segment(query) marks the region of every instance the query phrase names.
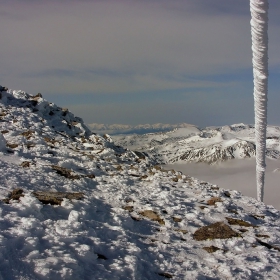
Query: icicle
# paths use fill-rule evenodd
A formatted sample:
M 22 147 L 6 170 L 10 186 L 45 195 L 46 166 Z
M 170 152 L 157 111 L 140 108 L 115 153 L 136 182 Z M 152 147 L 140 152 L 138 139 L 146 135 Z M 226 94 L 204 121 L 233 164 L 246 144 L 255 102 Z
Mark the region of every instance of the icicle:
M 264 191 L 265 165 L 266 139 L 267 113 L 267 95 L 268 73 L 268 36 L 267 32 L 268 26 L 268 0 L 250 0 L 251 22 L 252 47 L 253 61 L 254 88 L 255 116 L 255 128 L 256 150 L 256 172 L 257 194 L 258 201 L 263 201 Z

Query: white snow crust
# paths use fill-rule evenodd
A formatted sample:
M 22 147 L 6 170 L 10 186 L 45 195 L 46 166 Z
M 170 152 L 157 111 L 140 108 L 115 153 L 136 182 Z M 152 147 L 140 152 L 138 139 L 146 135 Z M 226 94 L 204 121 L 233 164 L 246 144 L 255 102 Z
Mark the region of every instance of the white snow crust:
M 173 170 L 167 171 L 153 165 L 151 160 L 144 154 L 134 152 L 114 145 L 109 137 L 92 134 L 80 118 L 39 96 L 32 96 L 22 91 L 9 91 L 1 93 L 0 105 L 1 109 L 0 131 L 5 136 L 6 147 L 0 154 L 0 199 L 5 199 L 14 188 L 22 188 L 24 196 L 17 200 L 11 200 L 7 203 L 0 201 L 0 279 L 154 279 L 170 278 L 175 279 L 279 279 L 280 272 L 279 261 L 280 228 L 279 211 L 252 198 L 243 196 L 237 191 L 226 191 L 210 184 Z M 198 241 L 194 239 L 193 233 L 201 227 L 217 222 L 228 223 L 226 217 L 241 219 L 255 225 L 247 228 L 237 225 L 230 225 L 231 228 L 240 233 L 239 237 Z M 85 196 L 80 200 L 64 199 L 61 205 L 42 204 L 34 195 L 34 191 L 82 192 Z M 140 214 L 145 210 L 152 210 L 160 216 L 162 222 L 154 221 Z M 53 169 L 53 165 L 69 169 L 73 177 L 69 178 L 63 176 Z M 211 197 L 220 197 L 221 201 L 212 206 L 206 203 Z M 210 254 L 202 248 L 216 245 L 219 250 Z M 270 243 L 272 247 L 263 246 Z

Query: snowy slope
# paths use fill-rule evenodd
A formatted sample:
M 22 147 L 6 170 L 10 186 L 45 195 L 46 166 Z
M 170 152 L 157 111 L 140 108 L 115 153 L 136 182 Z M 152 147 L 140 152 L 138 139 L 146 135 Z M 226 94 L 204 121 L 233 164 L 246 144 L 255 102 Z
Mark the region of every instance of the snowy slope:
M 68 111 L 48 102 L 40 96 L 35 97 L 21 91 L 1 91 L 0 108 L 0 131 L 4 138 L 0 138 L 0 200 L 0 279 L 180 279 L 279 279 L 280 213 L 275 209 L 258 202 L 235 191 L 227 191 L 172 170 L 166 171 L 157 166 L 152 166 L 149 160 L 142 154 L 136 154 L 123 148 L 114 146 L 109 136 L 93 135 L 81 120 Z M 81 193 L 82 199 L 64 198 L 58 205 L 44 204 L 37 196 L 40 191 Z M 18 200 L 9 198 L 9 193 L 18 187 L 23 191 Z M 212 232 L 219 235 L 210 238 Z
M 255 155 L 255 150 L 254 127 L 250 125 L 239 124 L 235 124 L 230 126 L 216 127 L 211 127 L 203 129 L 199 129 L 193 126 L 189 126 L 189 128 L 180 128 L 169 132 L 157 133 L 153 133 L 142 135 L 131 135 L 125 136 L 123 135 L 113 136 L 114 142 L 119 145 L 141 151 L 144 151 L 151 155 L 160 163 L 171 163 L 183 161 L 188 162 L 202 162 L 213 163 L 236 158 L 240 159 L 254 157 Z M 275 160 L 280 158 L 280 128 L 275 126 L 268 126 L 267 139 L 267 149 L 266 156 Z

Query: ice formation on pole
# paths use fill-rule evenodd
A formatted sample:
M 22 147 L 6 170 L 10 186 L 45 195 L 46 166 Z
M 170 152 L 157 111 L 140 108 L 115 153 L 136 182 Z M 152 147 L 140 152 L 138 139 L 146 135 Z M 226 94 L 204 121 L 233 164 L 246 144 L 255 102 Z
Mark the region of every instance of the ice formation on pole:
M 268 31 L 267 33 L 268 25 L 268 0 L 250 0 L 251 21 L 251 25 L 253 64 L 254 85 L 255 119 L 256 156 L 256 172 L 257 194 L 258 201 L 263 201 L 264 189 L 265 168 L 266 166 L 265 162 L 266 140 L 267 112 L 267 98 L 268 76 Z

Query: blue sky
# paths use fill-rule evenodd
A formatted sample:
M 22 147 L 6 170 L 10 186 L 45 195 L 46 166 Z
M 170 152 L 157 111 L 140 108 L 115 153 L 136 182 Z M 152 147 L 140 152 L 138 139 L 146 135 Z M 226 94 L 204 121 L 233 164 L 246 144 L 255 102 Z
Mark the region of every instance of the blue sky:
M 249 0 L 83 0 L 45 1 L 23 0 L 0 1 L 1 46 L 0 50 L 1 62 L 1 85 L 14 89 L 21 89 L 31 94 L 41 92 L 46 99 L 70 110 L 88 123 L 118 123 L 129 124 L 158 123 L 176 123 L 185 122 L 200 126 L 221 125 L 243 122 L 253 124 L 253 91 Z M 279 105 L 280 101 L 280 39 L 279 35 L 280 19 L 280 1 L 270 0 L 269 21 L 269 100 L 268 115 L 270 124 L 280 125 Z

